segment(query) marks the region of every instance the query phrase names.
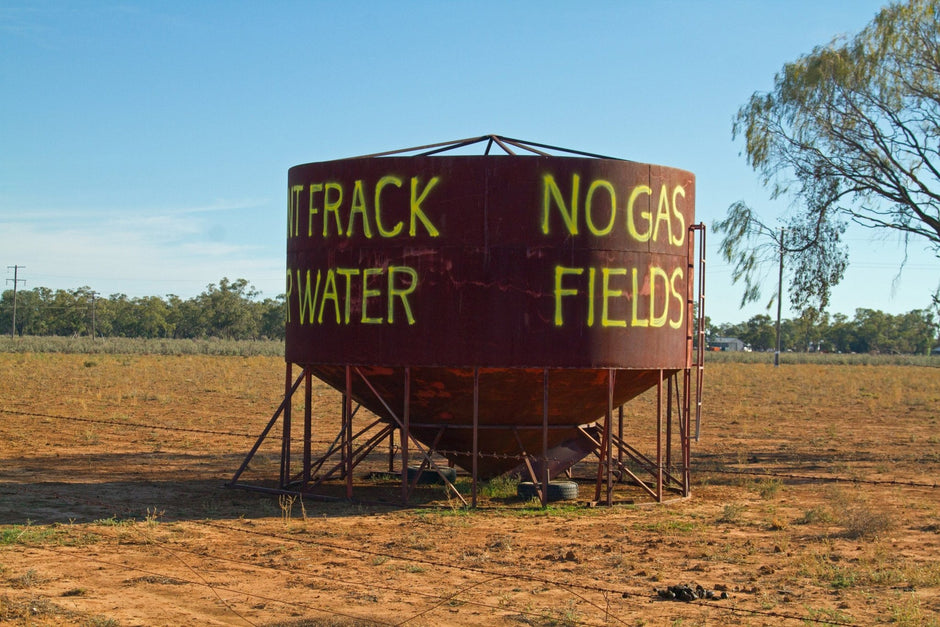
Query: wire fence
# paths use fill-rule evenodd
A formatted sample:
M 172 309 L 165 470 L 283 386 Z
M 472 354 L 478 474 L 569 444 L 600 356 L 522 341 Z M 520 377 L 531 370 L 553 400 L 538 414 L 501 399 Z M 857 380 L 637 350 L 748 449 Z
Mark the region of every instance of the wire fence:
M 905 480 L 883 479 L 868 479 L 855 477 L 804 475 L 800 474 L 762 470 L 742 470 L 725 468 L 723 469 L 708 469 L 703 471 L 717 474 L 751 476 L 762 476 L 802 482 L 829 483 L 846 483 L 870 485 L 899 486 L 932 489 L 940 487 L 937 482 L 922 482 Z
M 869 485 L 899 486 L 929 489 L 938 489 L 940 483 L 908 480 L 888 479 L 870 479 L 859 477 L 846 477 L 835 475 L 811 475 L 760 469 L 738 469 L 719 465 L 698 466 L 697 471 L 715 474 L 771 477 L 793 481 L 823 483 L 845 483 Z M 98 424 L 115 427 L 143 429 L 249 439 L 257 439 L 256 434 L 163 425 L 60 415 L 0 408 L 0 413 L 72 422 Z M 497 453 L 478 451 L 476 456 L 496 459 L 515 460 L 522 463 L 528 460 L 555 462 L 566 461 L 562 458 L 549 456 Z M 473 451 L 437 449 L 432 452 L 445 457 L 473 457 Z M 842 457 L 839 462 L 850 463 L 856 460 Z M 882 460 L 882 463 L 897 463 L 901 460 Z
M 562 581 L 534 573 L 457 564 L 397 551 L 292 534 L 279 534 L 203 519 L 190 521 L 195 525 L 234 536 L 251 536 L 305 547 L 315 554 L 334 551 L 371 559 L 394 560 L 413 567 L 443 571 L 457 571 L 474 579 L 447 593 L 435 593 L 383 583 L 371 578 L 347 577 L 334 572 L 324 575 L 300 566 L 284 568 L 216 553 L 190 550 L 176 543 L 147 541 L 171 558 L 164 566 L 143 568 L 52 545 L 42 544 L 36 549 L 56 554 L 63 559 L 74 559 L 151 577 L 171 578 L 191 585 L 203 587 L 238 620 L 250 625 L 256 624 L 226 600 L 225 595 L 237 595 L 260 602 L 281 604 L 298 610 L 382 625 L 403 625 L 429 615 L 450 602 L 471 605 L 487 611 L 509 613 L 534 620 L 546 620 L 546 612 L 494 603 L 472 598 L 471 592 L 490 586 L 522 582 L 534 583 L 561 591 L 575 601 L 591 608 L 597 619 L 581 621 L 570 617 L 565 624 L 626 624 L 630 616 L 611 611 L 611 598 L 630 604 L 648 603 L 656 597 L 638 578 L 635 586 L 609 585 L 579 581 Z M 255 591 L 213 582 L 208 574 L 190 566 L 184 555 L 228 563 L 241 568 L 305 578 L 310 581 L 384 591 L 426 606 L 388 621 L 381 618 L 367 618 L 292 597 L 272 597 Z M 110 427 L 156 430 L 238 438 L 256 438 L 255 434 L 89 418 L 0 408 L 1 414 L 66 422 L 101 424 Z M 764 609 L 742 607 L 733 601 L 698 600 L 695 605 L 720 615 L 787 621 L 806 624 L 855 625 L 861 624 L 827 616 L 823 617 Z M 702 469 L 709 473 L 749 476 L 767 476 L 791 481 L 824 483 L 837 482 L 936 489 L 937 483 L 897 480 L 864 479 L 856 477 L 822 476 L 763 470 L 744 470 L 724 467 Z M 140 512 L 112 501 L 81 499 L 68 492 L 57 491 L 50 494 L 63 504 L 94 506 L 125 514 L 135 520 L 141 516 Z M 173 574 L 168 566 L 176 562 L 190 574 L 187 578 Z M 95 534 L 107 535 L 105 528 L 97 528 Z M 461 451 L 445 451 L 449 456 Z M 136 525 L 135 532 L 144 533 Z
M 215 435 L 242 438 L 256 438 L 258 434 L 243 433 L 171 426 L 124 421 L 99 419 L 32 412 L 0 408 L 0 413 L 73 422 L 96 424 L 127 428 L 134 428 L 172 432 L 191 433 L 206 435 Z
M 156 542 L 137 525 L 129 528 L 145 542 L 170 558 L 162 568 L 142 567 L 105 559 L 85 551 L 77 552 L 46 544 L 35 548 L 59 555 L 62 559 L 77 560 L 127 572 L 139 573 L 158 580 L 204 587 L 231 613 L 246 624 L 257 625 L 223 597 L 223 593 L 378 625 L 405 625 L 436 610 L 446 604 L 455 602 L 491 611 L 537 620 L 555 620 L 549 612 L 481 601 L 467 596 L 471 590 L 499 582 L 514 586 L 522 582 L 533 583 L 559 590 L 592 609 L 603 619 L 583 620 L 568 616 L 563 624 L 576 625 L 632 624 L 632 614 L 616 614 L 611 608 L 611 599 L 625 599 L 634 607 L 655 600 L 656 594 L 641 589 L 638 584 L 631 588 L 571 581 L 563 581 L 534 574 L 463 565 L 386 550 L 379 550 L 292 534 L 279 534 L 205 520 L 196 520 L 192 524 L 234 535 L 256 536 L 266 540 L 298 545 L 315 550 L 315 554 L 322 555 L 327 551 L 348 553 L 355 556 L 397 561 L 412 567 L 429 568 L 441 571 L 454 571 L 479 577 L 447 594 L 435 594 L 408 587 L 385 584 L 373 578 L 357 579 L 335 574 L 320 574 L 296 564 L 288 568 L 225 556 L 205 549 L 187 549 L 178 542 Z M 294 578 L 300 577 L 334 586 L 349 586 L 372 591 L 380 590 L 394 594 L 399 599 L 415 598 L 431 604 L 393 622 L 357 615 L 294 598 L 274 597 L 251 590 L 216 583 L 182 558 L 183 553 L 201 561 L 223 562 L 249 570 L 280 574 Z M 695 605 L 721 614 L 742 617 L 772 618 L 806 624 L 845 625 L 863 625 L 856 621 L 845 621 L 830 617 L 823 618 L 773 610 L 740 607 L 731 599 L 727 605 L 717 601 L 698 600 Z M 72 505 L 99 506 L 137 519 L 139 513 L 110 501 L 78 499 L 66 493 L 54 493 L 55 498 Z M 99 526 L 94 533 L 122 542 L 121 537 Z M 191 574 L 191 578 L 182 577 L 170 569 L 175 562 Z

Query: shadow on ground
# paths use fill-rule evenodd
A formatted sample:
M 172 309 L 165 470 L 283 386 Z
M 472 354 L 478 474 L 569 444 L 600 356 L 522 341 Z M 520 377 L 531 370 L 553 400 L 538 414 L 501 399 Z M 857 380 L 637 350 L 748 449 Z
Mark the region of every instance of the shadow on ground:
M 283 502 L 275 492 L 278 469 L 276 463 L 259 456 L 241 477 L 237 486 L 228 485 L 244 458 L 241 454 L 222 455 L 171 452 L 133 453 L 36 456 L 0 459 L 0 525 L 13 525 L 92 522 L 100 520 L 143 520 L 156 515 L 162 522 L 214 519 L 253 519 L 284 515 Z M 299 516 L 304 509 L 307 515 L 321 517 L 360 516 L 363 512 L 402 508 L 400 483 L 395 478 L 379 481 L 356 476 L 353 501 L 345 500 L 345 484 L 337 481 L 318 486 L 315 494 L 307 494 L 291 503 L 293 516 Z M 417 486 L 408 505 L 418 507 L 447 500 L 443 486 Z

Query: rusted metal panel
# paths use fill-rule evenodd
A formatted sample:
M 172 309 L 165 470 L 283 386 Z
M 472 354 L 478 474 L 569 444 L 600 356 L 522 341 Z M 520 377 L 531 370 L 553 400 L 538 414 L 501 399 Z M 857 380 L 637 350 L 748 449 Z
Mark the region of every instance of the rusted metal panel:
M 667 167 L 603 158 L 491 155 L 360 158 L 291 167 L 288 177 L 287 295 L 288 307 L 286 361 L 296 363 L 403 430 L 403 465 L 407 465 L 408 436 L 435 447 L 456 464 L 486 476 L 516 468 L 523 450 L 531 453 L 576 442 L 578 450 L 591 448 L 577 427 L 595 421 L 673 373 L 691 368 L 690 230 L 694 217 L 695 183 L 693 174 Z M 609 369 L 618 370 L 609 391 Z M 362 376 L 350 378 L 350 365 Z
M 287 299 L 289 310 L 286 359 L 295 363 L 504 368 L 687 368 L 687 230 L 693 219 L 694 176 L 681 170 L 624 161 L 562 157 L 465 156 L 354 159 L 297 166 L 289 170 Z

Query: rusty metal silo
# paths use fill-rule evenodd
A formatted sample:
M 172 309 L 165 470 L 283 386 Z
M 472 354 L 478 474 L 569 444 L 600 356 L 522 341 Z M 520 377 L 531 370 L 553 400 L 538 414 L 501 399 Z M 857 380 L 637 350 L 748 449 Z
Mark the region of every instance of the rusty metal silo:
M 693 356 L 694 337 L 703 331 L 693 318 L 695 302 L 703 299 L 701 280 L 695 289 L 694 238 L 705 233 L 694 221 L 695 183 L 692 173 L 672 168 L 603 157 L 493 135 L 404 151 L 295 166 L 288 172 L 286 385 L 280 489 L 301 491 L 312 484 L 321 464 L 306 447 L 299 473 L 291 469 L 289 400 L 304 378 L 317 377 L 344 394 L 340 443 L 348 496 L 352 493 L 352 472 L 361 450 L 351 429 L 354 402 L 372 411 L 383 424 L 369 442 L 398 435 L 402 471 L 412 459 L 435 468 L 434 455 L 471 473 L 475 503 L 477 480 L 520 468 L 539 486 L 588 455 L 597 457 L 597 499 L 606 484 L 609 503 L 612 475 L 633 477 L 661 501 L 665 485 L 689 494 L 688 463 L 692 401 L 693 377 L 701 374 L 701 355 Z M 615 410 L 647 389 L 665 386 L 675 402 L 681 454 L 678 473 L 669 474 L 662 461 L 638 454 L 613 426 Z M 655 477 L 643 482 L 621 463 L 625 452 Z M 664 415 L 671 431 L 674 403 L 670 400 L 656 408 L 661 432 Z M 485 155 L 453 154 L 456 148 L 485 144 Z M 300 366 L 301 376 L 293 380 L 292 365 Z

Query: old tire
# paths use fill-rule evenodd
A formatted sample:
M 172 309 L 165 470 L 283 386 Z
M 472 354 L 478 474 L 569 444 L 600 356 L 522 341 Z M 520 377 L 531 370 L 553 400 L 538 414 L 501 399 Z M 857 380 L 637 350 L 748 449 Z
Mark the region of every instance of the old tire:
M 573 500 L 578 498 L 578 483 L 571 481 L 550 481 L 548 485 L 547 498 L 548 502 L 563 500 Z M 524 500 L 530 500 L 534 498 L 539 498 L 539 493 L 537 487 L 541 485 L 530 482 L 520 482 L 517 487 L 517 495 Z

